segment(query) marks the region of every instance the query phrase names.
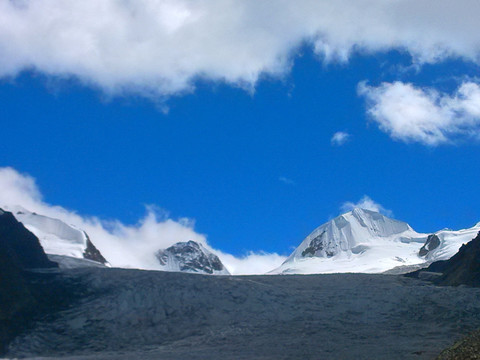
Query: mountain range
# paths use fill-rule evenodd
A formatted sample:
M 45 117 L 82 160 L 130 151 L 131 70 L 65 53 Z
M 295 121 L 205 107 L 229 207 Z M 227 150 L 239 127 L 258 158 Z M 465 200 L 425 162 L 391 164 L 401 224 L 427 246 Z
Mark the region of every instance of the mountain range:
M 21 206 L 9 207 L 16 219 L 38 238 L 45 252 L 52 261 L 56 262 L 63 268 L 111 266 L 105 258 L 85 231 L 72 224 L 68 224 L 58 219 L 31 212 Z M 157 270 L 184 272 L 219 275 L 226 275 L 230 274 L 218 257 L 202 245 L 194 241 L 178 242 L 165 249 L 160 249 L 154 254 L 158 262 Z
M 446 229 L 430 233 L 418 233 L 409 224 L 386 216 L 378 212 L 356 208 L 321 225 L 305 238 L 280 267 L 272 270 L 268 274 L 362 273 L 405 273 L 428 265 L 433 262 L 451 258 L 465 244 L 472 240 L 480 230 L 480 222 L 470 228 L 457 231 Z M 96 247 L 95 242 L 102 239 L 91 239 L 87 233 L 73 225 L 54 218 L 34 213 L 18 206 L 10 209 L 17 220 L 38 237 L 39 241 L 51 260 L 59 263 L 61 267 L 98 266 L 110 266 L 108 261 Z M 229 275 L 230 273 L 214 250 L 192 240 L 176 242 L 167 248 L 159 248 L 153 255 L 157 262 L 156 270 L 196 273 L 214 275 Z

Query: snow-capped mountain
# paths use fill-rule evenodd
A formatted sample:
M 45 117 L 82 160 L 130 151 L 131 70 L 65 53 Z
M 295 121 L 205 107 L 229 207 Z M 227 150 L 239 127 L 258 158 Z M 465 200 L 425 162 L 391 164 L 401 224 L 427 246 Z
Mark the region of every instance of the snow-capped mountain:
M 93 261 L 102 264 L 107 264 L 107 261 L 92 242 L 86 232 L 60 220 L 31 212 L 21 207 L 17 207 L 11 210 L 16 219 L 20 222 L 39 239 L 42 246 L 46 254 L 51 255 L 58 255 L 68 257 Z
M 194 241 L 190 241 L 186 242 L 179 242 L 163 250 L 159 250 L 156 255 L 163 271 L 176 271 L 207 274 L 222 275 L 231 275 L 217 256 L 208 250 L 202 245 Z
M 480 223 L 469 229 L 456 231 L 444 230 L 431 234 L 416 233 L 407 223 L 389 218 L 377 212 L 356 208 L 351 211 L 339 216 L 315 229 L 286 260 L 282 265 L 270 273 L 302 273 L 300 274 L 351 272 L 376 273 L 384 272 L 400 266 L 406 267 L 448 259 L 454 255 L 463 244 L 472 240 L 480 229 Z

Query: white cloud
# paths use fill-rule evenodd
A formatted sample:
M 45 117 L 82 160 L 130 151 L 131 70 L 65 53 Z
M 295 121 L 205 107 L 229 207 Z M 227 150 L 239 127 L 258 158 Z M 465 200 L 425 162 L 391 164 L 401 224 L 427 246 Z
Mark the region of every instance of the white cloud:
M 407 142 L 417 142 L 432 146 L 453 142 L 460 137 L 478 137 L 480 126 L 480 88 L 478 84 L 473 82 L 465 82 L 452 95 L 439 92 L 430 88 L 418 88 L 412 85 L 399 82 L 384 83 L 377 87 L 373 87 L 363 84 L 359 84 L 359 93 L 367 99 L 367 111 L 371 118 L 378 124 L 380 128 L 395 139 Z
M 373 200 L 369 196 L 365 195 L 356 203 L 350 202 L 345 202 L 341 207 L 341 212 L 347 212 L 352 210 L 355 208 L 359 208 L 373 211 L 381 213 L 387 216 L 392 217 L 393 215 L 392 211 L 384 208 L 383 206 Z
M 292 179 L 282 176 L 280 176 L 279 179 L 279 181 L 287 185 L 295 185 L 295 183 Z
M 265 274 L 279 267 L 286 259 L 286 257 L 275 253 L 271 253 L 257 252 L 259 253 L 249 252 L 245 257 L 237 257 L 217 251 L 217 253 L 232 274 Z
M 334 134 L 331 139 L 331 144 L 335 146 L 341 146 L 345 144 L 349 139 L 351 136 L 351 135 L 345 132 L 340 132 L 342 131 L 334 133 Z
M 41 194 L 34 180 L 30 175 L 22 174 L 11 168 L 0 168 L 0 207 L 13 207 L 19 205 L 29 210 L 43 215 L 60 219 L 68 224 L 72 224 L 86 231 L 96 246 L 110 263 L 114 266 L 150 269 L 158 269 L 159 267 L 154 255 L 156 251 L 170 246 L 177 242 L 182 241 L 194 240 L 204 245 L 213 252 L 218 254 L 225 266 L 234 274 L 247 274 L 264 273 L 278 267 L 285 258 L 276 254 L 258 253 L 250 253 L 243 257 L 238 257 L 213 249 L 209 246 L 205 235 L 197 233 L 194 229 L 194 221 L 187 219 L 172 220 L 167 213 L 158 210 L 152 206 L 147 207 L 147 214 L 134 225 L 126 225 L 116 220 L 107 221 L 91 216 L 83 216 L 59 206 L 53 206 L 43 201 Z
M 192 90 L 196 79 L 201 78 L 251 88 L 262 75 L 281 76 L 290 70 L 295 51 L 305 44 L 312 46 L 315 52 L 328 61 L 346 61 L 352 52 L 370 53 L 394 48 L 409 52 L 417 62 L 435 62 L 454 55 L 478 63 L 480 46 L 478 31 L 480 4 L 477 0 L 398 0 L 394 1 L 376 0 L 264 0 L 101 0 L 66 1 L 62 0 L 0 0 L 0 77 L 11 77 L 26 69 L 62 78 L 72 76 L 111 95 L 133 92 L 152 97 L 165 96 Z

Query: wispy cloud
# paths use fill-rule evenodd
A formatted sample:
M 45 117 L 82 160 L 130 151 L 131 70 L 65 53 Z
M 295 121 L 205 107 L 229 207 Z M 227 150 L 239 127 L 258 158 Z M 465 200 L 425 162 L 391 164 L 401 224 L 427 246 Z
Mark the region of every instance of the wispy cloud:
M 331 139 L 331 144 L 334 146 L 341 146 L 345 144 L 350 138 L 351 136 L 350 134 L 345 132 L 340 131 L 335 133 L 334 133 Z
M 279 266 L 286 258 L 274 253 L 249 253 L 244 256 L 237 257 L 212 248 L 208 243 L 206 236 L 195 231 L 193 220 L 185 218 L 177 219 L 170 218 L 167 212 L 159 210 L 154 206 L 147 206 L 146 215 L 134 225 L 126 225 L 117 220 L 106 221 L 94 216 L 83 216 L 60 206 L 51 205 L 43 201 L 41 192 L 36 184 L 35 179 L 27 174 L 22 174 L 12 168 L 0 168 L 0 207 L 13 207 L 19 205 L 31 211 L 44 215 L 60 219 L 68 224 L 72 224 L 86 231 L 96 246 L 113 266 L 149 269 L 159 269 L 158 263 L 154 255 L 157 250 L 166 248 L 177 242 L 192 240 L 199 242 L 218 255 L 224 264 L 232 274 L 258 274 L 265 273 Z
M 406 142 L 416 142 L 431 146 L 451 143 L 463 138 L 479 138 L 480 124 L 480 86 L 474 82 L 465 82 L 452 94 L 441 93 L 432 88 L 420 88 L 408 83 L 396 82 L 392 83 L 383 83 L 378 87 L 369 86 L 364 83 L 359 85 L 359 94 L 365 97 L 367 101 L 367 112 L 373 121 L 379 125 L 380 129 L 389 134 L 392 138 Z
M 287 185 L 295 185 L 295 183 L 292 179 L 282 176 L 280 176 L 279 179 L 279 181 Z
M 342 212 L 347 212 L 352 210 L 355 208 L 359 208 L 373 211 L 378 212 L 391 217 L 393 216 L 393 212 L 385 208 L 380 204 L 376 202 L 366 195 L 365 195 L 356 203 L 348 201 L 342 204 L 341 209 Z
M 222 82 L 251 89 L 262 75 L 283 76 L 290 70 L 297 49 L 307 43 L 324 61 L 347 61 L 353 51 L 370 52 L 402 49 L 412 55 L 415 63 L 436 62 L 449 57 L 458 57 L 478 62 L 480 50 L 478 38 L 478 17 L 480 6 L 476 0 L 429 0 L 419 1 L 349 0 L 327 1 L 296 0 L 257 1 L 205 0 L 139 0 L 135 1 L 99 0 L 70 1 L 58 0 L 17 1 L 0 0 L 0 77 L 13 77 L 25 70 L 32 70 L 54 77 L 74 77 L 109 94 L 135 93 L 150 97 L 160 97 L 193 91 L 196 78 Z

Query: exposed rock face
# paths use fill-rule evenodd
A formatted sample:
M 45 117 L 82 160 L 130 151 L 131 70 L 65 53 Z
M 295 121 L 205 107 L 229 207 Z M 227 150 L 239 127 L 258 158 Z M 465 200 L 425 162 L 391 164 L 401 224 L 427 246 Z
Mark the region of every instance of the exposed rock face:
M 104 265 L 108 262 L 107 261 L 96 247 L 94 246 L 86 232 L 84 232 L 84 234 L 86 238 L 86 247 L 83 256 L 86 259 L 98 262 Z
M 309 257 L 322 256 L 322 254 L 327 257 L 331 257 L 335 255 L 335 254 L 339 252 L 339 245 L 330 239 L 325 237 L 326 231 L 323 231 L 322 233 L 313 239 L 311 241 L 309 245 L 306 249 L 302 251 L 302 257 Z
M 229 273 L 217 256 L 209 251 L 200 244 L 194 241 L 190 241 L 186 242 L 179 242 L 164 250 L 159 250 L 156 254 L 157 259 L 164 268 L 164 270 L 171 271 L 176 271 L 197 273 L 212 274 L 228 275 Z
M 419 256 L 423 257 L 430 253 L 432 251 L 439 247 L 440 243 L 441 243 L 440 240 L 437 235 L 433 234 L 429 235 L 424 245 L 423 245 L 419 251 Z

